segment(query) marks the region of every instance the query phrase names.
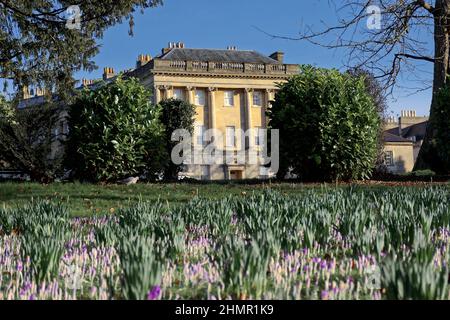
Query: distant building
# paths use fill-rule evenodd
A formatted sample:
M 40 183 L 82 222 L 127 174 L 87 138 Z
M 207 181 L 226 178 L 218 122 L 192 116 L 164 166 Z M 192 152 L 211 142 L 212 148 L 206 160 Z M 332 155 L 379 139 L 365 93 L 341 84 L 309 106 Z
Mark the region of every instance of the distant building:
M 387 170 L 393 173 L 403 173 L 412 172 L 424 139 L 429 118 L 424 116 L 417 116 L 416 111 L 412 110 L 402 110 L 399 119 L 391 118 L 385 120 L 385 131 L 383 135 L 385 162 Z

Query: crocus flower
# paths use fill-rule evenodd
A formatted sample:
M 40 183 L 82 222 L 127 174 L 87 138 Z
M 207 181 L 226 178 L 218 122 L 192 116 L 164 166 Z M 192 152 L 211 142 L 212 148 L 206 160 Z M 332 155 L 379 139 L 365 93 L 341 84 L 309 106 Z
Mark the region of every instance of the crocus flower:
M 155 286 L 148 292 L 147 299 L 148 300 L 156 300 L 159 296 L 161 292 L 161 290 L 160 286 Z

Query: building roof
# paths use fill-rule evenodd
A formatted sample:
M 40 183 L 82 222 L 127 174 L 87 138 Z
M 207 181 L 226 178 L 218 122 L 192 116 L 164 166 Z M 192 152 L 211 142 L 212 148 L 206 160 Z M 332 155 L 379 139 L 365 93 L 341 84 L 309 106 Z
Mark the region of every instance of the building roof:
M 402 136 L 405 137 L 416 137 L 417 140 L 422 140 L 424 139 L 428 123 L 428 121 L 427 121 L 412 125 L 402 130 Z
M 401 143 L 412 143 L 412 141 L 404 138 L 400 136 L 385 131 L 384 133 L 383 131 L 383 135 L 382 137 L 384 142 Z
M 163 60 L 194 61 L 207 62 L 219 62 L 242 63 L 267 64 L 282 64 L 276 60 L 254 51 L 230 50 L 202 49 L 178 48 L 173 48 L 168 52 L 158 57 Z

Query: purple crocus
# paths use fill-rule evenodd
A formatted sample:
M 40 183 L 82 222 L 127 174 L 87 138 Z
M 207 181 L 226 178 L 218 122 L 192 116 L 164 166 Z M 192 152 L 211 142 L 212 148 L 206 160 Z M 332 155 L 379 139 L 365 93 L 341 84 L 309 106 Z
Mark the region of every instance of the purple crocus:
M 161 292 L 161 287 L 157 285 L 152 288 L 153 289 L 149 291 L 147 296 L 147 300 L 156 300 L 159 296 Z

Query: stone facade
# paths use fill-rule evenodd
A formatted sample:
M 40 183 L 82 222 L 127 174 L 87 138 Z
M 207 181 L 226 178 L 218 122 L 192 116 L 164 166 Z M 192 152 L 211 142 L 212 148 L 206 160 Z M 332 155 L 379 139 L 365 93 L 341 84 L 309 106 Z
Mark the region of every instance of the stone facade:
M 399 118 L 397 119 L 392 117 L 385 120 L 385 126 L 384 138 L 385 164 L 388 170 L 393 173 L 407 173 L 412 171 L 416 161 L 424 139 L 428 121 L 428 117 L 422 116 L 418 116 L 414 110 L 402 110 Z
M 288 77 L 298 72 L 298 65 L 283 64 L 283 54 L 279 51 L 268 57 L 253 51 L 239 51 L 232 47 L 225 50 L 185 49 L 184 44 L 178 43 L 163 49 L 161 55 L 151 59 L 144 55 L 139 56 L 136 69 L 127 72 L 126 76 L 135 77 L 141 80 L 144 85 L 153 90 L 154 103 L 170 98 L 178 98 L 189 102 L 196 106 L 195 129 L 193 140 L 193 147 L 194 153 L 201 153 L 205 144 L 210 142 L 198 137 L 206 130 L 211 129 L 219 130 L 225 138 L 231 127 L 236 134 L 236 140 L 232 147 L 218 143 L 221 152 L 236 153 L 244 149 L 246 153 L 253 152 L 258 153 L 260 147 L 255 145 L 255 138 L 252 134 L 246 140 L 239 136 L 239 131 L 251 129 L 257 130 L 266 128 L 267 120 L 265 115 L 277 88 L 277 84 L 286 81 Z M 259 164 L 237 163 L 222 164 L 211 165 L 191 164 L 187 165 L 183 175 L 191 178 L 208 180 L 248 179 L 262 178 Z M 145 62 L 141 57 L 147 57 Z

